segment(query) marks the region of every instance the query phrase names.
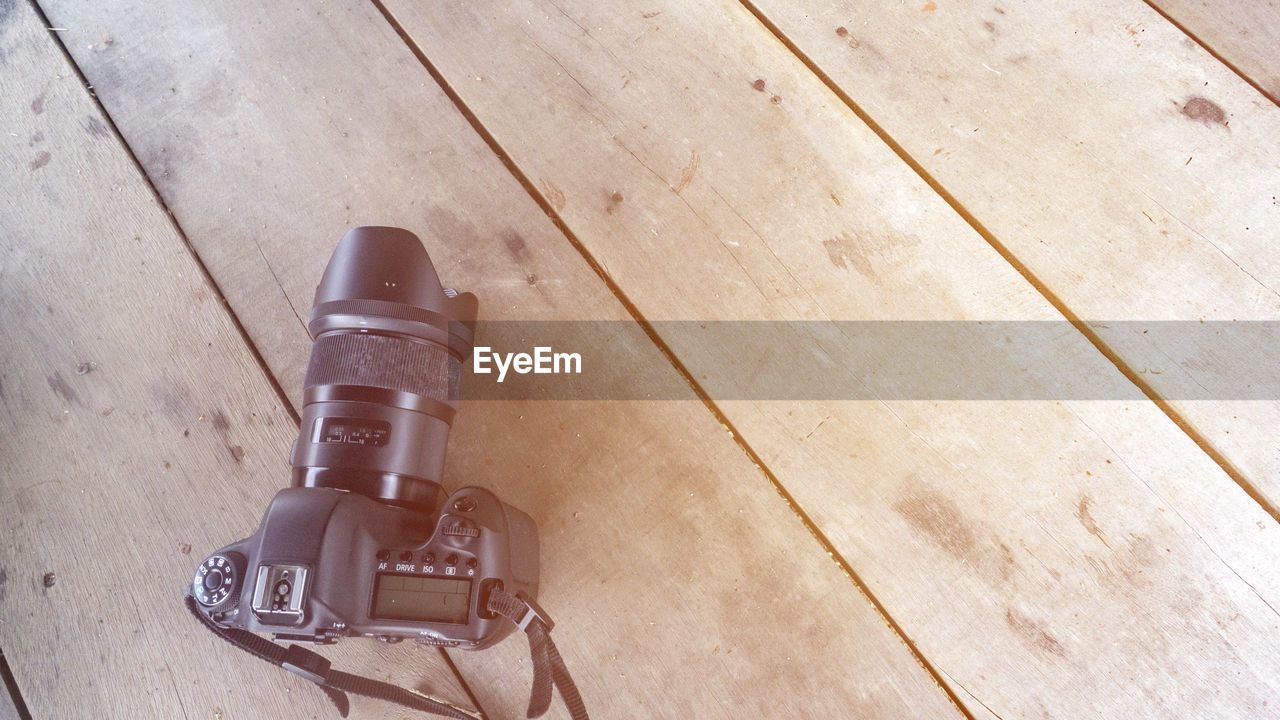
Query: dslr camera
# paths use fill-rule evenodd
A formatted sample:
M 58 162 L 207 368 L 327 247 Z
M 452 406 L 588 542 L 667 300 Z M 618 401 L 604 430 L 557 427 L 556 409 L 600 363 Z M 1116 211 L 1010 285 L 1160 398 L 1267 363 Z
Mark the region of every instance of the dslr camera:
M 475 649 L 492 646 L 518 625 L 492 611 L 494 593 L 520 598 L 535 614 L 539 564 L 537 530 L 532 518 L 481 487 L 463 487 L 442 500 L 441 481 L 447 437 L 458 406 L 462 366 L 471 353 L 478 303 L 475 296 L 443 287 L 419 238 L 404 229 L 364 226 L 350 231 L 337 247 L 317 288 L 308 330 L 314 340 L 306 373 L 299 434 L 291 453 L 292 485 L 276 494 L 255 533 L 214 552 L 197 569 L 188 591 L 195 610 L 215 632 L 232 629 L 275 635 L 276 639 L 330 643 L 347 636 L 367 636 L 391 643 L 409 639 L 427 645 Z M 296 655 L 278 663 L 324 685 L 319 655 Z

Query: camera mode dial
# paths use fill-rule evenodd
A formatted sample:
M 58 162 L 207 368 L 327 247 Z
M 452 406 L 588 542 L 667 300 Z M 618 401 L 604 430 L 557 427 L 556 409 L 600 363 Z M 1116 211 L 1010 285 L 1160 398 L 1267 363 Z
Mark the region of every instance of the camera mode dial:
M 196 571 L 192 584 L 192 593 L 199 604 L 205 607 L 214 607 L 224 602 L 230 595 L 238 583 L 237 571 L 233 562 L 227 557 L 220 555 L 214 555 L 205 560 Z

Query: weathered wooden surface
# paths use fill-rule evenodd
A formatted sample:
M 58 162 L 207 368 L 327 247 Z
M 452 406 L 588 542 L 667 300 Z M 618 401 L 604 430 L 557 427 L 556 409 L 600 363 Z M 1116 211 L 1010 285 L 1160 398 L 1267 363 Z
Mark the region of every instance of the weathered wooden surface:
M 1094 329 L 1140 381 L 1162 396 L 1169 386 L 1193 382 L 1200 369 L 1195 362 L 1170 359 L 1213 355 L 1212 343 L 1164 348 L 1142 333 L 1107 327 L 1107 320 L 1280 320 L 1280 256 L 1274 242 L 1280 231 L 1280 145 L 1280 110 L 1146 5 L 1129 0 L 1053 4 L 999 2 L 979 8 L 944 2 L 925 12 L 920 5 L 816 0 L 794 3 L 760 0 L 761 11 L 948 192 L 1077 317 L 1101 323 Z M 1276 514 L 1280 505 L 1280 403 L 1197 400 L 1170 398 L 1170 407 Z M 1259 363 L 1272 353 L 1256 351 Z
M 625 319 L 626 312 L 466 123 L 375 9 L 359 2 L 330 3 L 318 11 L 271 5 L 254 13 L 204 3 L 88 5 L 56 2 L 47 6 L 53 22 L 64 27 L 71 50 L 290 396 L 298 399 L 309 345 L 300 321 L 331 248 L 351 224 L 386 223 L 420 231 L 444 280 L 479 294 L 488 319 Z M 494 403 L 465 403 L 450 439 L 449 484 L 486 484 L 538 520 L 543 546 L 542 603 L 557 620 L 556 639 L 595 717 L 723 717 L 778 716 L 956 717 L 960 714 L 709 412 L 699 403 Z M 525 640 L 514 637 L 490 652 L 452 654 L 487 713 L 506 718 L 524 711 L 530 674 Z M 674 372 L 652 345 L 620 345 L 615 354 L 636 366 Z
M 1280 546 L 1276 523 L 1151 402 L 723 403 L 727 416 L 974 712 L 1011 717 L 1156 716 L 1258 716 L 1276 713 L 1280 655 L 1276 649 Z M 1061 319 L 1055 309 L 740 6 L 730 3 L 509 3 L 392 1 L 388 9 L 476 116 L 646 318 Z M 719 363 L 751 363 L 687 343 L 672 347 L 694 376 Z M 1081 336 L 1079 357 L 1097 356 L 1099 377 L 1116 372 Z M 1062 205 L 1063 213 L 1096 213 L 1091 203 Z M 820 358 L 798 353 L 797 373 Z M 1047 198 L 1026 205 L 1052 214 Z M 836 363 L 848 347 L 825 348 Z M 1016 187 L 990 190 L 1016 199 Z M 886 87 L 906 81 L 885 74 Z
M 1220 58 L 1233 66 L 1274 102 L 1280 104 L 1280 3 L 1275 0 L 1258 0 L 1223 2 L 1210 2 L 1206 0 L 1152 0 L 1151 4 L 1190 33 Z
M 275 670 L 219 641 L 189 617 L 181 601 L 185 584 L 202 555 L 254 530 L 265 505 L 287 476 L 286 453 L 297 429 L 185 245 L 54 42 L 27 4 L 9 2 L 0 16 L 0 117 L 6 118 L 0 212 L 0 323 L 7 339 L 0 347 L 0 507 L 0 643 L 29 708 L 36 718 L 140 717 L 173 718 L 327 717 L 333 706 L 304 680 Z M 325 650 L 341 668 L 382 674 L 460 705 L 471 705 L 451 669 L 435 651 L 376 653 L 364 643 Z M 361 713 L 368 703 L 357 698 L 352 705 Z
M 17 707 L 7 688 L 0 687 L 0 720 L 20 720 L 20 715 Z

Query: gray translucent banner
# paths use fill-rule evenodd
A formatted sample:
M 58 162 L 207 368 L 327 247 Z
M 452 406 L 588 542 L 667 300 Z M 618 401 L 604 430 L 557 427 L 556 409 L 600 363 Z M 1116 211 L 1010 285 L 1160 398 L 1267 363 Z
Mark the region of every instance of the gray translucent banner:
M 1139 400 L 1145 395 L 1074 327 L 1065 321 L 717 321 L 658 321 L 649 327 L 712 400 Z M 691 400 L 698 396 L 636 322 L 595 322 L 481 322 L 476 330 L 476 353 L 464 369 L 463 400 Z M 1173 400 L 1280 400 L 1280 322 L 1099 321 L 1087 323 L 1111 350 L 1162 398 Z

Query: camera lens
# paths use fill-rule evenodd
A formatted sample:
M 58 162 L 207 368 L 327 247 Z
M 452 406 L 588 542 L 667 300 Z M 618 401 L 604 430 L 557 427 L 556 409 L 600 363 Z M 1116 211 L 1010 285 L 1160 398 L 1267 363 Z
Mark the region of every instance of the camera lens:
M 292 458 L 294 486 L 340 488 L 396 505 L 431 512 L 436 508 L 448 431 L 458 406 L 462 364 L 470 353 L 478 304 L 474 295 L 444 289 L 420 240 L 409 231 L 387 227 L 358 227 L 347 233 L 336 249 L 317 288 L 309 329 L 314 341 L 305 380 L 300 435 Z

